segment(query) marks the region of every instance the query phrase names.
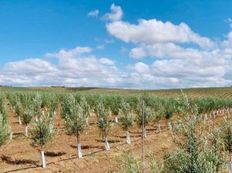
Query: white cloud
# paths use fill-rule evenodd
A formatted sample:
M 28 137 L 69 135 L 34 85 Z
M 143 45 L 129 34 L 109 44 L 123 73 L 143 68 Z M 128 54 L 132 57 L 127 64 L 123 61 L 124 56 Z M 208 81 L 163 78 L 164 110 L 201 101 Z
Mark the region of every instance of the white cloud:
M 53 53 L 46 54 L 45 58 L 46 57 L 52 57 L 57 58 L 58 62 L 57 64 L 54 64 L 47 59 L 39 58 L 31 59 L 27 59 L 19 61 L 14 62 L 10 62 L 5 65 L 2 71 L 0 71 L 0 78 L 1 76 L 0 84 L 5 85 L 21 85 L 25 86 L 48 85 L 55 85 L 78 86 L 117 86 L 117 84 L 121 83 L 121 75 L 118 69 L 115 64 L 115 62 L 107 58 L 98 58 L 91 54 L 91 49 L 86 47 L 78 47 L 73 49 L 63 49 L 57 52 Z M 83 54 L 88 52 L 88 55 Z
M 179 25 L 176 25 L 170 22 L 164 22 L 154 19 L 149 20 L 141 19 L 140 19 L 137 24 L 131 24 L 127 22 L 121 21 L 114 21 L 110 23 L 107 24 L 106 27 L 109 33 L 115 37 L 125 42 L 130 43 L 128 42 L 139 44 L 148 44 L 165 43 L 169 42 L 178 43 L 193 43 L 198 45 L 202 47 L 212 47 L 213 43 L 209 38 L 203 37 L 196 33 L 192 31 L 188 25 L 184 23 L 180 23 Z
M 94 10 L 89 12 L 87 15 L 91 17 L 98 17 L 99 13 L 99 10 L 97 9 Z
M 133 86 L 133 82 L 137 87 L 146 88 L 162 88 L 185 87 L 223 86 L 232 84 L 232 31 L 228 34 L 226 39 L 221 41 L 216 42 L 195 32 L 185 23 L 175 24 L 169 21 L 165 22 L 155 19 L 140 19 L 135 25 L 127 21 L 119 20 L 106 23 L 106 29 L 112 36 L 126 43 L 130 46 L 134 46 L 129 52 L 129 56 L 141 60 L 141 58 L 150 57 L 154 58 L 153 63 L 151 64 L 146 64 L 142 62 L 135 63 L 134 65 L 129 65 L 130 72 L 128 74 L 130 80 L 126 81 L 128 86 Z M 230 18 L 227 22 L 231 23 Z
M 48 53 L 44 56 L 49 57 L 64 58 L 72 58 L 80 56 L 87 53 L 89 53 L 93 50 L 89 47 L 75 47 L 77 48 L 67 50 L 65 49 L 61 49 L 60 51 L 53 53 Z
M 131 57 L 136 58 L 150 57 L 165 58 L 200 58 L 204 56 L 209 56 L 209 52 L 205 51 L 199 51 L 198 49 L 188 48 L 184 48 L 173 43 L 156 43 L 158 44 L 148 45 L 143 45 L 139 47 L 133 48 L 131 49 L 130 54 Z
M 186 23 L 175 24 L 171 22 L 165 22 L 154 19 L 147 20 L 143 19 L 139 20 L 137 24 L 133 24 L 122 20 L 123 12 L 120 6 L 111 4 L 111 12 L 105 15 L 107 31 L 114 37 L 126 43 L 120 50 L 123 54 L 127 54 L 134 59 L 132 60 L 133 64 L 122 65 L 120 61 L 120 67 L 117 67 L 117 62 L 108 58 L 95 56 L 90 47 L 78 47 L 71 49 L 62 49 L 56 52 L 46 54 L 41 58 L 32 58 L 14 62 L 7 63 L 0 71 L 0 85 L 22 85 L 26 86 L 33 85 L 55 85 L 78 86 L 118 87 L 129 88 L 169 88 L 192 87 L 227 86 L 232 85 L 232 31 L 228 33 L 224 40 L 218 41 L 214 41 L 195 32 Z M 100 49 L 104 48 L 104 44 L 109 44 L 116 42 L 112 39 L 102 45 L 99 43 L 96 49 Z M 144 58 L 150 57 L 149 60 Z
M 232 28 L 232 18 L 229 18 L 224 21 L 229 24 L 230 28 Z
M 112 4 L 110 8 L 111 10 L 111 12 L 110 13 L 106 13 L 103 17 L 103 19 L 111 21 L 117 21 L 121 20 L 123 16 L 123 12 L 120 6 L 118 6 L 114 4 Z

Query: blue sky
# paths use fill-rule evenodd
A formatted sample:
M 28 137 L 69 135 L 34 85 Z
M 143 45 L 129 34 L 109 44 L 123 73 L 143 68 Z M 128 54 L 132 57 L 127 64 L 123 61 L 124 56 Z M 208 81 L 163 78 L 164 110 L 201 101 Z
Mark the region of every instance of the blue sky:
M 31 86 L 61 85 L 72 86 L 88 86 L 155 89 L 162 88 L 197 87 L 220 86 L 232 86 L 231 67 L 232 63 L 232 34 L 231 30 L 232 14 L 232 1 L 207 0 L 203 2 L 199 0 L 192 1 L 176 0 L 147 0 L 141 1 L 137 0 L 131 1 L 120 0 L 116 1 L 105 0 L 101 1 L 83 0 L 50 0 L 46 1 L 30 0 L 1 0 L 0 5 L 0 81 L 0 85 Z

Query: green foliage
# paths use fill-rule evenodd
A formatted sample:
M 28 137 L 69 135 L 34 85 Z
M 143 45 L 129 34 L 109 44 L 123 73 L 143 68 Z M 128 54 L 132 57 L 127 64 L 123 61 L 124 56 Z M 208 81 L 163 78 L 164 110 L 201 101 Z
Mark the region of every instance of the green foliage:
M 98 127 L 100 130 L 100 135 L 102 138 L 106 138 L 108 135 L 110 131 L 112 123 L 111 116 L 111 112 L 109 108 L 108 109 L 104 107 L 103 103 L 100 101 L 95 110 L 98 120 L 97 125 L 98 123 Z
M 63 113 L 63 117 L 65 121 L 67 132 L 71 135 L 75 135 L 78 137 L 83 132 L 87 125 L 87 119 L 90 115 L 90 108 L 85 98 L 81 97 L 78 101 L 74 96 L 75 95 L 67 95 L 64 99 L 62 107 Z
M 121 155 L 120 159 L 119 160 L 120 167 L 118 173 L 140 173 L 140 162 L 138 158 L 130 151 L 124 151 Z
M 15 112 L 17 117 L 22 117 L 24 111 L 21 103 L 19 102 L 17 102 L 15 106 Z
M 27 126 L 31 121 L 34 115 L 34 112 L 33 107 L 28 107 L 30 108 L 25 108 L 27 109 L 23 112 L 22 117 L 22 123 Z
M 225 120 L 221 127 L 222 132 L 221 136 L 223 140 L 223 144 L 225 145 L 226 149 L 229 153 L 232 153 L 232 119 L 230 117 L 226 117 L 228 118 L 225 118 Z
M 35 144 L 39 145 L 42 148 L 46 143 L 50 141 L 54 133 L 53 124 L 53 119 L 50 113 L 46 113 L 45 115 L 41 115 L 38 121 L 33 121 L 32 126 L 30 133 L 31 134 L 31 138 Z
M 146 106 L 144 100 L 142 99 L 140 99 L 138 103 L 136 111 L 137 115 L 136 117 L 136 121 L 139 126 L 142 126 L 143 120 L 144 117 L 144 124 L 145 126 L 149 124 L 149 123 L 152 119 L 154 114 L 153 115 L 153 111 L 151 107 Z
M 65 117 L 65 121 L 66 127 L 68 133 L 71 134 L 77 135 L 83 132 L 86 127 L 86 119 L 88 116 L 84 111 L 82 107 L 78 104 L 74 104 L 76 105 L 72 105 L 72 107 L 70 109 L 70 114 L 69 114 Z
M 158 160 L 153 156 L 155 155 L 149 155 L 149 165 L 152 173 L 162 173 L 163 171 L 163 164 L 156 161 Z
M 198 118 L 195 116 L 198 114 L 196 106 L 191 104 L 188 99 L 186 95 L 184 95 L 178 99 L 178 105 L 177 110 L 182 115 L 178 118 L 178 122 L 176 126 L 174 126 L 173 136 L 174 141 L 177 146 L 177 150 L 165 156 L 164 166 L 165 172 L 174 173 L 214 173 L 219 171 L 223 164 L 222 159 L 223 155 L 220 149 L 218 153 L 218 144 L 215 144 L 215 134 L 211 135 L 211 137 L 208 137 L 207 134 L 197 132 L 197 126 L 199 122 Z
M 8 125 L 6 116 L 4 114 L 0 113 L 0 146 L 4 144 L 5 144 L 5 142 L 9 139 L 10 133 L 10 127 Z
M 119 110 L 120 120 L 120 124 L 123 130 L 128 131 L 131 126 L 132 128 L 134 121 L 135 117 L 130 108 L 130 107 L 129 103 L 123 102 L 121 104 L 121 109 Z

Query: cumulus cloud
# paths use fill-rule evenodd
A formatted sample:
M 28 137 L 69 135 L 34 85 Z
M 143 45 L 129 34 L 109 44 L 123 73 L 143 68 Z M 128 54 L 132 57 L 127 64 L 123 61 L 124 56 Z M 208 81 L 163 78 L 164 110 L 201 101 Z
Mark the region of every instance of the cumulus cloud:
M 106 21 L 106 28 L 110 35 L 116 39 L 109 42 L 113 44 L 117 39 L 125 43 L 121 51 L 133 59 L 131 64 L 117 66 L 118 63 L 109 58 L 96 56 L 90 47 L 78 47 L 71 49 L 62 49 L 56 52 L 48 53 L 40 58 L 33 58 L 7 63 L 0 71 L 0 85 L 21 85 L 25 86 L 48 85 L 85 86 L 112 87 L 135 88 L 151 89 L 166 88 L 195 87 L 224 86 L 232 86 L 232 31 L 228 33 L 226 37 L 220 41 L 215 41 L 211 39 L 193 31 L 186 23 L 175 24 L 169 21 L 161 21 L 157 19 L 141 19 L 135 24 L 122 20 L 123 14 L 122 7 L 112 4 L 109 12 L 103 16 Z M 98 45 L 95 49 L 104 49 L 104 46 Z
M 139 47 L 133 48 L 131 50 L 129 56 L 135 58 L 151 57 L 164 58 L 200 58 L 204 56 L 209 56 L 209 52 L 191 48 L 184 48 L 173 43 L 156 43 L 158 44 L 148 45 L 143 45 Z
M 103 19 L 110 21 L 117 21 L 121 20 L 123 16 L 123 12 L 120 6 L 118 6 L 114 4 L 112 4 L 110 8 L 111 10 L 111 12 L 110 13 L 106 13 L 103 17 Z
M 202 36 L 198 33 L 194 32 L 186 23 L 175 24 L 169 21 L 161 21 L 157 19 L 141 19 L 135 24 L 125 21 L 121 20 L 113 21 L 106 23 L 106 28 L 109 34 L 118 39 L 126 43 L 132 48 L 129 52 L 130 57 L 141 60 L 141 58 L 151 57 L 154 59 L 152 64 L 146 64 L 142 62 L 135 63 L 134 65 L 130 65 L 130 71 L 129 75 L 132 83 L 134 82 L 141 87 L 150 88 L 194 87 L 215 86 L 223 86 L 232 84 L 232 72 L 231 68 L 232 64 L 232 31 L 227 35 L 226 39 L 218 42 L 214 41 L 207 37 Z M 231 24 L 231 19 L 228 19 L 227 23 Z
M 63 49 L 57 52 L 46 54 L 45 57 L 52 57 L 58 59 L 58 63 L 54 64 L 46 58 L 40 58 L 28 59 L 12 62 L 7 63 L 4 67 L 2 71 L 0 71 L 0 78 L 1 76 L 0 84 L 7 85 L 21 85 L 25 86 L 48 85 L 54 85 L 77 86 L 115 86 L 119 83 L 121 83 L 121 75 L 118 69 L 115 64 L 115 62 L 110 59 L 106 58 L 98 58 L 91 54 L 91 49 L 87 47 L 78 47 L 73 49 Z M 85 55 L 86 52 L 89 55 Z
M 107 24 L 106 27 L 109 33 L 115 37 L 123 41 L 128 43 L 130 42 L 140 44 L 148 44 L 165 43 L 169 42 L 178 43 L 193 43 L 198 45 L 202 47 L 212 47 L 213 43 L 209 38 L 203 37 L 196 33 L 192 31 L 188 25 L 184 23 L 180 23 L 179 25 L 176 25 L 170 22 L 164 22 L 154 19 L 149 20 L 141 19 L 140 19 L 137 24 L 133 24 L 126 22 L 119 20 L 121 21 L 114 21 L 110 23 Z
M 98 17 L 99 13 L 99 10 L 97 8 L 96 10 L 90 11 L 87 15 L 91 17 Z
M 67 49 L 69 50 L 63 49 L 59 50 L 58 52 L 52 53 L 48 53 L 44 56 L 49 57 L 64 58 L 73 58 L 78 57 L 84 54 L 89 53 L 93 50 L 89 47 L 77 47 L 73 49 Z

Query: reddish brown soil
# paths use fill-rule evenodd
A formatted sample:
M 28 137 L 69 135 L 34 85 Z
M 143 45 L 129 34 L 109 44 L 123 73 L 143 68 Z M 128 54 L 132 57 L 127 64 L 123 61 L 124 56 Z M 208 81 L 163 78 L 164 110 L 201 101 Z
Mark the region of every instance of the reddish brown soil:
M 125 133 L 116 125 L 112 126 L 112 131 L 109 137 L 111 149 L 110 151 L 104 151 L 103 144 L 99 136 L 99 132 L 95 123 L 96 122 L 94 117 L 90 120 L 91 124 L 81 137 L 81 141 L 84 156 L 81 160 L 76 157 L 76 139 L 74 136 L 70 136 L 66 134 L 62 119 L 60 117 L 60 112 L 59 110 L 55 119 L 56 134 L 53 140 L 44 149 L 47 154 L 46 158 L 47 164 L 47 168 L 43 169 L 39 166 L 39 153 L 37 149 L 32 146 L 32 141 L 24 136 L 24 127 L 18 124 L 18 122 L 12 110 L 8 108 L 9 122 L 14 133 L 12 141 L 5 145 L 0 150 L 0 156 L 4 156 L 5 158 L 0 159 L 0 173 L 15 172 L 29 172 L 33 173 L 42 172 L 44 173 L 49 172 L 69 172 L 92 173 L 97 173 L 114 172 L 117 170 L 119 157 L 124 150 L 131 149 L 139 156 L 141 152 L 141 141 L 140 130 L 135 127 L 131 130 L 132 143 L 131 145 L 125 144 Z M 145 142 L 145 154 L 153 153 L 160 158 L 164 155 L 165 152 L 174 147 L 174 146 L 165 122 L 162 122 L 163 130 L 161 134 L 156 133 L 154 127 L 148 127 L 148 136 Z M 148 168 L 145 172 L 149 172 Z
M 66 134 L 63 121 L 60 116 L 60 110 L 58 110 L 55 120 L 56 134 L 53 140 L 44 149 L 46 154 L 47 168 L 43 169 L 39 166 L 39 151 L 32 145 L 32 141 L 24 136 L 24 127 L 18 124 L 18 121 L 13 111 L 8 107 L 8 119 L 13 132 L 14 131 L 13 140 L 8 142 L 7 144 L 0 148 L 0 173 L 16 172 L 37 173 L 41 172 L 46 173 L 64 172 L 87 173 L 98 173 L 115 172 L 118 168 L 118 162 L 123 151 L 130 149 L 139 157 L 141 156 L 141 132 L 139 128 L 135 127 L 131 130 L 132 145 L 125 144 L 125 134 L 117 124 L 112 127 L 112 131 L 109 137 L 109 139 L 111 150 L 105 152 L 103 142 L 99 136 L 99 132 L 96 123 L 96 117 L 92 116 L 89 128 L 82 134 L 81 139 L 82 148 L 84 157 L 81 159 L 76 158 L 76 139 L 74 136 L 70 136 Z M 151 126 L 147 127 L 148 136 L 145 140 L 145 145 L 146 163 L 148 159 L 148 154 L 154 154 L 156 158 L 161 159 L 165 153 L 175 148 L 170 133 L 167 128 L 167 124 L 165 121 L 161 121 L 162 132 L 157 134 L 155 128 Z M 216 118 L 216 125 L 224 119 L 221 117 Z M 146 164 L 146 173 L 150 172 Z M 207 123 L 213 123 L 210 119 Z

